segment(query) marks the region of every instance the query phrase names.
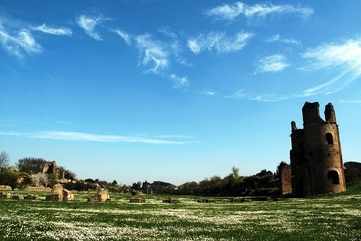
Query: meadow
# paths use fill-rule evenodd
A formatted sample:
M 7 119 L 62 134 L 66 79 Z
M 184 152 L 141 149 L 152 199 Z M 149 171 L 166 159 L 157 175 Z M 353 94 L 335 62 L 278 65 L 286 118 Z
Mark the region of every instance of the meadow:
M 196 197 L 175 197 L 179 202 L 175 204 L 162 203 L 163 196 L 147 196 L 146 203 L 136 204 L 129 203 L 129 195 L 112 195 L 112 201 L 105 203 L 90 203 L 86 202 L 87 193 L 79 193 L 76 201 L 68 202 L 48 202 L 40 200 L 32 201 L 0 200 L 0 240 L 4 241 L 15 240 L 23 241 L 34 240 L 82 240 L 86 241 L 111 240 L 202 240 L 206 241 L 221 240 L 283 240 L 352 241 L 361 240 L 361 193 L 350 193 L 338 195 L 329 195 L 304 199 L 286 199 L 259 201 L 240 199 L 236 202 L 223 198 L 216 198 L 208 199 L 209 202 L 199 202 Z

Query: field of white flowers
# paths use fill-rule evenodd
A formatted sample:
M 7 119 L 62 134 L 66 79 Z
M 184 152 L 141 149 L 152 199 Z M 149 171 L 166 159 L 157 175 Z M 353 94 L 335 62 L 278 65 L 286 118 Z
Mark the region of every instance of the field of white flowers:
M 156 196 L 149 197 L 145 204 L 129 204 L 127 198 L 120 196 L 105 204 L 95 203 L 88 203 L 82 200 L 65 203 L 39 201 L 28 201 L 0 200 L 0 240 L 4 241 L 11 240 L 72 240 L 76 241 L 121 240 L 152 240 L 156 241 L 169 240 L 202 240 L 206 241 L 219 240 L 321 240 L 342 240 L 346 241 L 361 240 L 361 195 L 357 194 L 326 196 L 309 199 L 287 199 L 275 201 L 250 201 L 238 203 L 232 203 L 226 200 L 219 200 L 209 203 L 200 203 L 192 198 L 179 198 L 178 204 L 168 204 L 162 203 L 161 198 Z

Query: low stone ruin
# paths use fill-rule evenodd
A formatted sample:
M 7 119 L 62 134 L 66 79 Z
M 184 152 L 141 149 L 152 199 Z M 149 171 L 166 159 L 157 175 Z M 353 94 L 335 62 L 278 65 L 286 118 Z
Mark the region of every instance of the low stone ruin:
M 20 194 L 16 194 L 18 195 L 13 195 L 12 198 L 14 200 L 24 200 L 24 196 Z
M 0 185 L 0 191 L 12 191 L 12 190 L 11 186 L 5 185 Z
M 0 199 L 11 199 L 11 195 L 12 196 L 10 192 L 0 192 Z
M 34 187 L 32 186 L 27 186 L 24 190 L 24 191 L 29 192 L 50 192 L 53 190 L 49 187 L 39 186 Z
M 66 189 L 63 189 L 63 200 L 66 201 L 73 201 L 75 199 L 75 195 L 70 191 Z
M 110 196 L 108 192 L 109 191 L 103 190 L 101 190 L 97 192 L 97 198 L 99 202 L 104 202 L 110 200 Z
M 29 194 L 23 197 L 25 198 L 23 199 L 28 200 L 36 200 L 37 198 L 37 196 L 32 194 Z
M 52 193 L 46 196 L 46 200 L 49 201 L 70 201 L 74 200 L 74 194 L 70 191 L 66 189 L 65 190 L 61 184 L 57 184 L 53 186 Z
M 99 186 L 97 188 L 97 192 L 94 197 L 89 197 L 88 200 L 90 202 L 105 202 L 110 200 L 110 196 L 108 191 L 104 189 Z
M 132 196 L 129 200 L 130 203 L 145 203 L 145 199 L 144 195 L 134 195 L 136 196 Z
M 46 200 L 49 201 L 63 201 L 63 189 L 64 189 L 62 185 L 61 184 L 57 184 L 53 186 L 52 193 L 46 196 Z

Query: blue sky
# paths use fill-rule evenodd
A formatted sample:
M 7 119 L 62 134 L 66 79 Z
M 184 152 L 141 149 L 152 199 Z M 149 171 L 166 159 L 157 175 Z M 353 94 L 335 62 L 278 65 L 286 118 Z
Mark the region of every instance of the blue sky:
M 54 160 L 74 171 L 81 177 L 92 177 L 129 183 L 139 180 L 162 180 L 177 183 L 192 180 L 199 180 L 214 175 L 226 175 L 233 165 L 238 166 L 242 175 L 249 175 L 266 168 L 273 171 L 281 160 L 289 161 L 290 138 L 290 122 L 294 119 L 301 128 L 301 109 L 304 101 L 319 101 L 322 107 L 329 102 L 334 103 L 341 131 L 344 160 L 360 160 L 359 141 L 361 110 L 361 38 L 360 21 L 361 1 L 314 1 L 191 1 L 140 0 L 104 1 L 26 1 L 0 0 L 0 81 L 1 85 L 0 104 L 0 149 L 8 152 L 14 162 L 21 157 L 34 156 Z

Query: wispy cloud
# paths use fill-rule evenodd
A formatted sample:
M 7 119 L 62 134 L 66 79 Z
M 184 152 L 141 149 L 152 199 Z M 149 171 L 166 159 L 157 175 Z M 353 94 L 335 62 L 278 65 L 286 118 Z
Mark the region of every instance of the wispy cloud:
M 307 50 L 303 55 L 303 57 L 311 61 L 312 67 L 317 68 L 340 67 L 361 76 L 361 39 L 351 39 L 341 43 L 328 43 L 312 49 Z
M 158 32 L 169 38 L 174 39 L 178 39 L 178 35 L 174 32 L 168 28 L 167 27 L 163 27 L 159 29 Z
M 301 15 L 306 17 L 311 15 L 315 12 L 312 8 L 296 6 L 292 5 L 276 5 L 268 3 L 249 5 L 240 1 L 230 4 L 223 4 L 215 7 L 206 11 L 206 15 L 215 17 L 219 19 L 228 20 L 233 20 L 242 15 L 249 18 L 252 17 L 264 17 L 271 14 L 285 14 L 285 13 Z
M 301 42 L 295 39 L 291 38 L 285 38 L 281 36 L 278 34 L 271 36 L 268 40 L 267 38 L 267 42 L 276 42 L 292 45 L 301 45 Z
M 94 39 L 99 41 L 103 39 L 102 38 L 98 32 L 96 31 L 96 27 L 100 24 L 109 19 L 100 16 L 94 17 L 95 16 L 80 15 L 76 20 L 77 24 L 84 30 L 87 35 Z
M 263 94 L 253 95 L 245 92 L 244 90 L 238 91 L 228 97 L 240 99 L 245 99 L 264 102 L 274 102 L 297 98 L 307 98 L 311 96 L 330 95 L 342 91 L 354 81 L 361 78 L 361 39 L 351 39 L 338 43 L 329 43 L 307 50 L 302 56 L 309 61 L 309 65 L 303 69 L 311 71 L 328 69 L 337 74 L 325 81 L 319 81 L 320 83 L 316 85 L 295 93 L 285 94 Z M 359 100 L 340 100 L 344 103 L 359 103 Z
M 240 89 L 238 90 L 233 93 L 229 95 L 224 96 L 225 98 L 238 99 L 242 98 L 242 99 L 247 97 L 248 95 L 244 89 Z
M 27 132 L 1 132 L 0 130 L 0 135 L 5 136 L 12 136 L 29 138 L 34 139 L 54 140 L 67 141 L 76 141 L 97 142 L 116 143 L 120 142 L 129 143 L 157 144 L 182 144 L 195 143 L 196 141 L 192 138 L 184 138 L 181 136 L 170 136 L 146 137 L 133 136 L 113 135 L 106 135 L 90 133 L 80 132 L 53 131 Z
M 150 71 L 157 73 L 164 69 L 168 66 L 169 62 L 169 53 L 166 48 L 162 43 L 162 42 L 152 39 L 151 35 L 147 34 L 143 34 L 145 35 L 138 35 L 135 39 L 138 48 L 140 52 L 141 58 L 141 64 L 145 66 L 150 66 L 149 72 Z
M 202 95 L 209 96 L 214 96 L 218 93 L 216 91 L 210 90 L 205 90 L 199 93 Z
M 279 72 L 283 70 L 289 66 L 289 65 L 285 56 L 283 55 L 278 54 L 274 55 L 268 56 L 262 58 L 258 61 L 257 72 L 256 70 L 257 73 L 262 72 Z
M 190 82 L 187 76 L 179 76 L 175 74 L 172 74 L 169 76 L 172 81 L 173 79 L 174 85 L 174 87 L 177 88 L 181 88 L 188 87 L 190 84 Z
M 218 53 L 227 53 L 239 51 L 245 47 L 250 39 L 253 37 L 253 33 L 244 32 L 240 32 L 233 36 L 228 36 L 223 32 L 211 32 L 205 35 L 201 34 L 197 37 L 188 39 L 187 45 L 191 52 L 196 55 L 206 50 L 210 51 L 214 51 Z
M 126 32 L 122 30 L 116 29 L 112 31 L 117 34 L 127 45 L 131 45 L 132 41 L 132 36 Z
M 48 34 L 60 36 L 70 36 L 72 35 L 72 31 L 70 28 L 62 27 L 52 27 L 45 25 L 47 24 L 44 24 L 30 28 L 34 31 L 37 31 Z
M 261 102 L 277 102 L 286 100 L 298 97 L 295 95 L 289 95 L 269 94 L 254 94 L 246 92 L 244 89 L 240 89 L 229 95 L 224 96 L 224 98 L 235 99 L 240 99 L 252 101 Z M 302 96 L 297 96 L 300 97 Z
M 302 56 L 309 61 L 309 65 L 304 69 L 309 70 L 329 69 L 338 72 L 334 77 L 314 87 L 305 90 L 305 94 L 317 94 L 321 93 L 326 94 L 330 94 L 338 92 L 345 88 L 355 80 L 361 78 L 361 39 L 352 39 L 339 43 L 328 43 L 312 49 L 307 50 Z
M 345 100 L 347 99 L 342 99 L 338 102 L 342 103 L 351 104 L 361 104 L 361 99 L 353 99 Z
M 178 36 L 174 33 L 167 29 L 164 29 L 157 31 L 164 35 L 169 39 L 167 40 L 160 40 L 156 38 L 150 34 L 133 35 L 118 29 L 112 31 L 119 36 L 128 46 L 136 47 L 139 52 L 139 58 L 140 60 L 139 65 L 147 69 L 147 71 L 152 73 L 157 74 L 165 78 L 170 79 L 174 83 L 173 88 L 185 88 L 189 86 L 190 82 L 187 76 L 180 76 L 176 74 L 171 72 L 169 68 L 171 62 L 186 65 L 188 64 L 186 60 L 181 56 L 182 48 L 180 45 L 178 40 Z
M 284 95 L 270 94 L 266 94 L 262 95 L 258 95 L 250 97 L 248 99 L 253 101 L 262 102 L 277 102 L 287 100 L 291 98 L 291 96 Z
M 42 49 L 41 45 L 35 40 L 30 31 L 23 29 L 19 30 L 15 35 L 12 35 L 7 32 L 4 27 L 0 25 L 0 43 L 5 50 L 9 52 L 9 53 L 18 57 L 23 57 L 25 53 L 26 54 L 41 53 Z

